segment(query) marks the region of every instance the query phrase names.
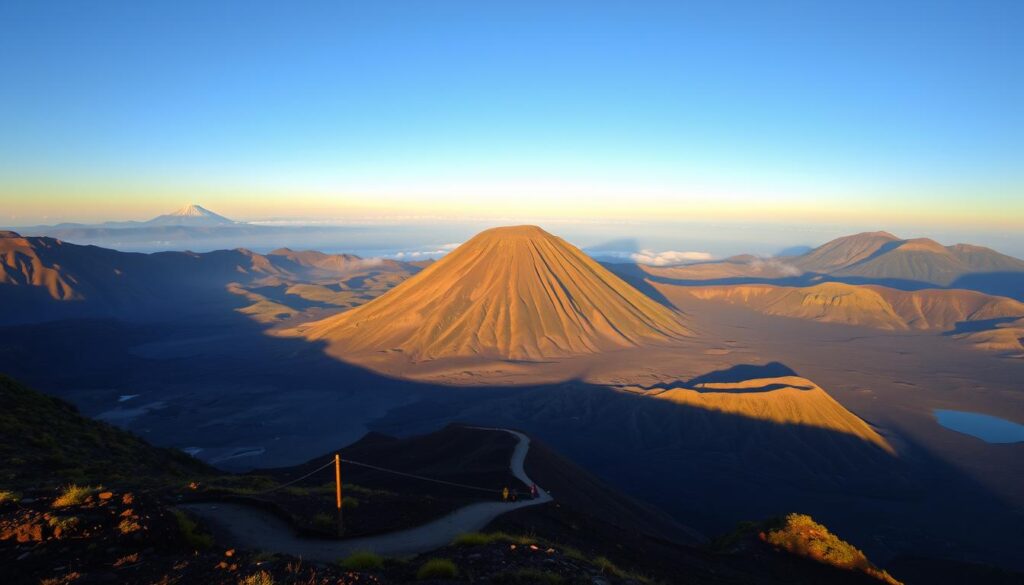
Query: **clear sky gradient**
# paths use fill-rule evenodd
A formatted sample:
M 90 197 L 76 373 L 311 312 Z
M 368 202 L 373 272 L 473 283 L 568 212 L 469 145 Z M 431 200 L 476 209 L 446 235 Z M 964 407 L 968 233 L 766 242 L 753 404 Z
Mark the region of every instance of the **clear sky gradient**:
M 877 229 L 891 224 L 1012 230 L 1024 224 L 1024 1 L 833 2 L 479 2 L 62 2 L 6 0 L 0 7 L 0 225 L 148 218 L 194 201 L 233 218 L 470 217 L 841 223 Z

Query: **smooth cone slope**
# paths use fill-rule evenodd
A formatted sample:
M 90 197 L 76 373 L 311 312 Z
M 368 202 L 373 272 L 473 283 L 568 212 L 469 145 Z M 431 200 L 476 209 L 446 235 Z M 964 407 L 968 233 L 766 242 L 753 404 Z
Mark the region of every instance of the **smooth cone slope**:
M 479 234 L 441 260 L 379 298 L 359 308 L 301 328 L 300 333 L 312 339 L 324 339 L 344 352 L 399 352 L 414 360 L 448 357 L 483 356 L 529 360 L 593 353 L 672 339 L 690 335 L 679 315 L 640 293 L 573 246 L 533 225 L 490 229 Z
M 768 421 L 787 426 L 821 428 L 857 437 L 880 448 L 890 454 L 895 455 L 895 451 L 890 444 L 869 425 L 844 407 L 819 386 L 806 378 L 794 376 L 752 379 L 739 382 L 702 383 L 690 388 L 654 388 L 646 392 L 659 399 L 749 418 Z

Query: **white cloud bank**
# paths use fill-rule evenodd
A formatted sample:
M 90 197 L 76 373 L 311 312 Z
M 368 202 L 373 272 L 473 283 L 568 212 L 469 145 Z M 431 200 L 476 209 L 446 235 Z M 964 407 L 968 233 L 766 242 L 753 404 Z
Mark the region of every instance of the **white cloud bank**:
M 714 259 L 711 253 L 695 251 L 681 251 L 669 250 L 659 252 L 647 249 L 635 252 L 613 251 L 594 251 L 589 254 L 596 258 L 611 258 L 619 260 L 627 260 L 641 264 L 655 266 L 665 266 L 683 264 Z
M 445 255 L 461 245 L 461 241 L 457 243 L 452 243 L 444 244 L 435 248 L 401 251 L 389 256 L 397 260 L 419 260 L 431 258 L 437 258 Z
M 656 252 L 651 250 L 642 250 L 630 254 L 629 258 L 634 261 L 641 264 L 657 266 L 664 266 L 699 261 L 706 261 L 712 259 L 712 255 L 706 252 L 690 251 L 679 251 L 669 250 L 660 252 Z
M 775 258 L 755 258 L 747 264 L 759 272 L 767 272 L 780 274 L 784 276 L 799 276 L 803 274 L 803 271 L 795 266 L 787 263 Z

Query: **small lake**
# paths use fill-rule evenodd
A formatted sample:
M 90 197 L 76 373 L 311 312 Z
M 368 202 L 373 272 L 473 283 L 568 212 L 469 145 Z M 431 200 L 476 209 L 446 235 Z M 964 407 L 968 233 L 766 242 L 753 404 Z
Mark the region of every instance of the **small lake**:
M 990 415 L 961 411 L 936 409 L 934 413 L 939 424 L 949 429 L 976 437 L 989 443 L 1012 443 L 1024 441 L 1024 425 Z

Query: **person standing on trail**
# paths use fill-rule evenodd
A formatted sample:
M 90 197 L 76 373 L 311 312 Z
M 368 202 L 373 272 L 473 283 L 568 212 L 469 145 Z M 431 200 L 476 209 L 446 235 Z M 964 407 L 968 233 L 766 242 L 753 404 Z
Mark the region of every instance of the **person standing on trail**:
M 509 487 L 505 486 L 502 491 L 502 501 L 506 503 L 509 499 Z
M 531 486 L 530 490 L 531 496 L 532 499 L 536 499 L 538 497 L 539 491 L 537 486 L 536 483 L 532 483 Z

